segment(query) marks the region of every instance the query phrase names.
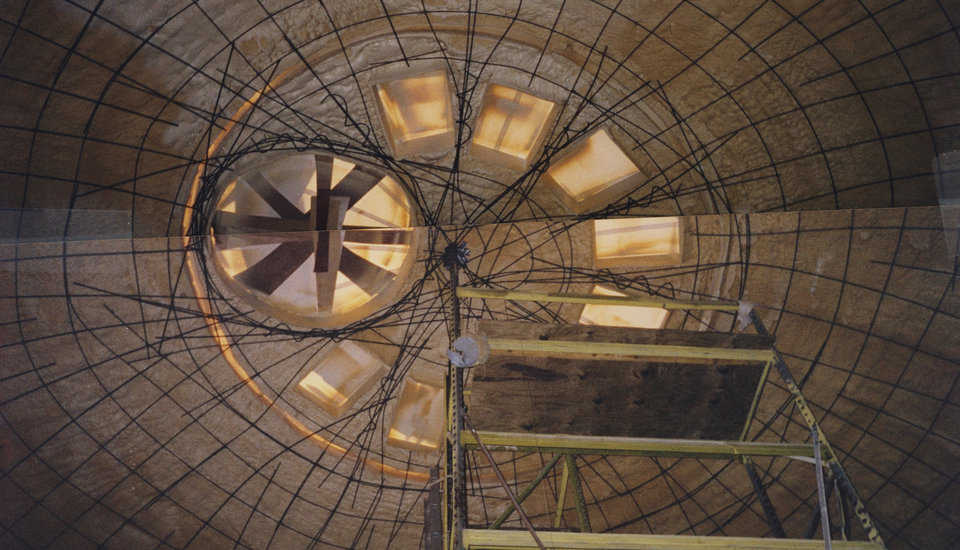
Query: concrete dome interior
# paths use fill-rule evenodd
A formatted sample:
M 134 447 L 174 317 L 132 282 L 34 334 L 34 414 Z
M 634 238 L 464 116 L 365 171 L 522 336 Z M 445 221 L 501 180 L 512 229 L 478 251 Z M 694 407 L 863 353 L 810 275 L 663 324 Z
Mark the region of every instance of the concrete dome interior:
M 542 1 L 234 1 L 10 0 L 0 10 L 0 289 L 0 547 L 14 548 L 420 548 L 431 467 L 437 463 L 451 318 L 459 317 L 466 331 L 491 322 L 604 324 L 605 316 L 576 304 L 462 299 L 457 310 L 442 252 L 453 242 L 469 249 L 458 284 L 491 289 L 736 301 L 750 305 L 768 328 L 889 548 L 952 548 L 960 544 L 960 307 L 958 236 L 960 225 L 960 5 L 944 0 Z M 314 233 L 285 274 L 303 264 L 314 301 L 329 298 L 319 274 L 337 273 L 317 257 L 364 256 L 390 295 L 336 324 L 302 323 L 245 299 L 215 262 L 211 232 L 222 209 L 220 190 L 238 177 L 285 156 L 336 158 L 377 172 L 364 194 L 389 174 L 381 204 L 402 197 L 407 218 L 354 222 L 362 193 L 320 185 L 259 206 L 268 231 Z M 596 532 L 773 537 L 751 480 L 737 461 L 586 455 L 577 458 L 589 522 Z M 789 538 L 804 538 L 819 501 L 811 466 L 774 456 L 756 460 L 757 473 Z M 770 378 L 759 400 L 748 440 L 808 442 L 809 432 L 783 383 Z M 651 393 L 623 409 L 640 437 L 675 427 L 687 435 L 710 432 L 710 407 L 660 411 L 671 421 L 643 424 L 653 402 L 669 402 L 670 387 L 637 370 L 638 386 Z M 625 218 L 654 218 L 676 235 L 667 262 L 619 262 L 626 241 L 599 242 Z M 510 504 L 482 453 L 467 453 L 468 524 L 486 527 Z M 537 529 L 578 528 L 578 512 L 571 502 L 556 514 L 559 467 L 523 502 Z M 725 312 L 652 312 L 643 326 L 691 332 L 751 332 Z M 490 411 L 509 423 L 538 406 L 544 373 L 524 370 L 509 385 L 510 406 Z M 547 453 L 497 452 L 496 461 L 518 493 L 551 458 Z M 602 411 L 610 396 L 598 382 L 582 401 Z M 405 227 L 414 228 L 402 260 L 387 253 Z M 338 387 L 320 398 L 304 385 L 310 374 Z M 330 371 L 334 356 L 351 363 L 352 383 Z M 511 101 L 525 107 L 526 118 L 496 112 Z M 612 173 L 596 195 L 588 178 Z M 283 283 L 272 279 L 257 291 L 268 296 Z M 247 268 L 276 249 L 246 257 Z M 331 221 L 340 192 L 343 218 Z M 514 514 L 503 528 L 524 529 Z M 479 417 L 485 403 L 467 401 Z

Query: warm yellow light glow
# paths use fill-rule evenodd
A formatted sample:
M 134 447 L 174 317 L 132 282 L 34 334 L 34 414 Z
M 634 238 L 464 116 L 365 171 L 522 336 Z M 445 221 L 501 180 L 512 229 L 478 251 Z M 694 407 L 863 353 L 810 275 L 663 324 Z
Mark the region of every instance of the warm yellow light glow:
M 622 218 L 594 220 L 595 246 L 595 261 L 599 267 L 607 267 L 636 264 L 645 265 L 659 265 L 682 262 L 682 232 L 679 217 L 656 217 L 654 218 Z
M 448 95 L 446 75 L 440 74 L 391 81 L 381 85 L 378 91 L 388 122 L 394 131 L 395 140 L 406 142 L 436 135 L 450 130 L 452 126 L 450 119 L 450 103 Z
M 307 441 L 317 445 L 320 450 L 353 460 L 374 472 L 378 472 L 408 482 L 412 481 L 425 483 L 431 479 L 429 474 L 421 470 L 395 467 L 368 456 L 363 456 L 324 437 L 293 416 L 263 391 L 257 382 L 240 363 L 233 351 L 234 345 L 228 338 L 221 322 L 213 313 L 212 301 L 207 298 L 206 287 L 199 281 L 204 280 L 199 264 L 200 255 L 194 252 L 187 252 L 184 256 L 185 268 L 203 320 L 210 335 L 216 343 L 223 357 L 242 385 L 250 391 L 253 396 Z M 291 69 L 287 68 L 281 72 L 262 89 L 256 91 L 241 104 L 208 146 L 205 158 L 214 158 L 218 149 L 244 114 L 252 108 L 266 90 L 277 86 L 291 75 Z M 192 240 L 191 231 L 195 206 L 199 196 L 207 164 L 201 160 L 197 167 L 188 192 L 180 228 L 181 244 L 188 251 Z
M 430 451 L 438 448 L 442 439 L 444 416 L 443 389 L 408 378 L 400 395 L 393 413 L 392 423 L 388 432 L 387 444 L 416 451 Z
M 554 108 L 554 103 L 514 89 L 492 83 L 487 89 L 472 141 L 475 146 L 479 146 L 515 157 L 526 163 L 546 128 L 548 120 Z
M 347 211 L 344 223 L 347 226 L 372 227 L 408 227 L 410 220 L 410 210 L 403 192 L 398 183 L 387 175 L 374 187 Z
M 226 249 L 222 248 L 217 248 L 216 253 L 219 257 L 220 264 L 229 277 L 233 277 L 255 264 L 264 258 L 278 246 L 278 244 L 266 244 L 264 245 L 255 245 L 251 246 Z
M 573 151 L 548 168 L 548 176 L 569 195 L 579 202 L 590 196 L 628 177 L 639 172 L 638 168 L 613 140 L 607 131 L 601 128 L 575 146 Z
M 301 380 L 298 386 L 299 390 L 334 417 L 340 416 L 381 377 L 386 373 L 386 365 L 359 345 L 349 341 L 343 341 L 330 350 L 320 361 L 317 367 Z
M 351 310 L 364 304 L 373 298 L 372 296 L 356 284 L 341 272 L 337 272 L 337 276 L 332 311 L 335 314 Z M 314 300 L 316 299 L 314 294 Z
M 296 308 L 306 312 L 312 312 L 316 310 L 317 297 L 316 284 L 316 275 L 313 270 L 314 262 L 314 256 L 310 254 L 270 295 L 271 301 L 291 309 Z
M 282 162 L 277 162 L 267 165 L 260 169 L 260 173 L 272 187 L 300 210 L 305 213 L 309 211 L 311 204 L 311 197 L 316 195 L 317 181 L 317 163 L 314 155 L 295 155 L 284 158 Z
M 234 180 L 226 186 L 216 207 L 216 209 L 236 213 L 236 200 L 231 197 L 237 185 L 237 180 Z
M 321 316 L 349 315 L 366 307 L 374 307 L 373 298 L 385 290 L 411 264 L 410 244 L 413 240 L 413 230 L 399 244 L 355 242 L 342 242 L 349 229 L 332 229 L 309 234 L 312 227 L 309 220 L 288 220 L 285 224 L 291 230 L 274 232 L 262 230 L 271 223 L 257 217 L 280 218 L 273 205 L 283 206 L 284 198 L 314 220 L 317 215 L 310 210 L 319 204 L 316 197 L 318 187 L 332 190 L 331 204 L 342 206 L 348 203 L 349 197 L 336 192 L 357 168 L 355 163 L 332 156 L 294 155 L 242 175 L 227 185 L 217 203 L 220 213 L 230 212 L 222 235 L 217 234 L 219 221 L 210 230 L 215 244 L 214 255 L 222 274 L 251 292 L 276 314 L 290 313 L 305 319 Z M 360 196 L 350 209 L 333 223 L 360 228 L 402 230 L 412 224 L 410 201 L 397 179 L 384 175 L 370 188 L 365 190 L 371 171 L 358 175 L 359 187 L 353 186 L 346 194 Z M 282 274 L 273 274 L 259 263 L 281 244 L 299 240 L 305 244 L 308 239 L 313 241 L 313 252 L 298 265 L 285 268 Z M 369 272 L 356 274 L 354 281 L 337 269 L 332 271 L 317 266 L 316 250 L 326 251 L 330 264 L 337 266 L 344 248 L 383 270 L 368 266 Z M 318 182 L 318 162 L 322 162 L 326 181 Z M 254 268 L 249 278 L 236 279 L 237 275 Z M 377 240 L 376 235 L 370 239 L 357 237 L 357 241 Z
M 586 304 L 581 313 L 579 324 L 589 325 L 621 326 L 626 327 L 656 329 L 662 328 L 669 313 L 667 309 L 651 307 L 603 305 L 595 304 Z M 592 293 L 597 295 L 616 296 L 625 296 L 627 295 L 595 284 Z
M 406 245 L 376 244 L 360 243 L 356 243 L 345 241 L 344 246 L 348 248 L 359 256 L 389 271 L 396 273 L 402 267 L 410 248 Z
M 424 447 L 428 449 L 436 449 L 438 446 L 438 442 L 422 439 L 412 435 L 406 435 L 394 428 L 390 428 L 388 435 L 388 439 L 392 443 L 397 444 L 402 442 L 405 445 L 396 445 L 400 446 Z
M 453 120 L 449 86 L 447 76 L 444 71 L 435 71 L 428 74 L 395 80 L 377 85 L 377 93 L 384 125 L 397 156 L 413 153 L 429 152 L 452 145 Z
M 347 401 L 347 396 L 344 395 L 326 381 L 321 374 L 314 372 L 310 372 L 300 383 L 300 389 L 314 397 L 317 402 L 323 401 L 328 402 L 337 407 L 344 405 Z
M 356 164 L 343 160 L 334 156 L 332 168 L 332 180 L 330 185 L 330 189 L 334 189 L 347 174 L 355 168 Z M 313 188 L 314 196 L 316 193 L 316 187 Z
M 269 217 L 275 218 L 279 217 L 278 213 L 264 201 L 264 199 L 245 183 L 240 180 L 235 180 L 228 185 L 223 192 L 219 200 L 217 209 L 221 211 L 233 213 L 242 213 L 247 215 Z

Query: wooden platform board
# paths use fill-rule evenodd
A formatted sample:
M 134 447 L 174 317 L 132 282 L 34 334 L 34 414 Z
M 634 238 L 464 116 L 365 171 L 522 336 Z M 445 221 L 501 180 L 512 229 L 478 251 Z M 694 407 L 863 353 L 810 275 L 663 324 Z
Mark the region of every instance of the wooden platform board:
M 473 369 L 468 405 L 471 419 L 479 430 L 612 436 L 705 439 L 738 439 L 763 368 L 761 364 L 721 365 L 610 361 L 493 355 L 484 365 Z M 702 346 L 760 349 L 772 346 L 772 340 L 763 336 L 685 331 L 656 331 L 615 327 L 534 324 L 494 321 L 483 321 L 479 329 L 489 338 L 522 338 Z

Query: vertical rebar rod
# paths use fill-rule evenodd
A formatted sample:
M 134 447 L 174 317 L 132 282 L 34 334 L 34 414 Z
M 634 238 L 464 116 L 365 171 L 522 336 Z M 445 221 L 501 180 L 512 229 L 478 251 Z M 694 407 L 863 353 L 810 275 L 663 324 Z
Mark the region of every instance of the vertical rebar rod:
M 804 534 L 803 538 L 808 539 L 812 539 L 820 522 L 820 510 L 818 505 L 814 510 L 807 528 Z M 826 484 L 826 495 L 828 501 L 831 497 L 835 488 L 835 484 Z
M 787 538 L 784 529 L 757 472 L 753 464 L 749 459 L 745 459 L 744 464 L 752 485 L 763 510 L 768 524 L 775 537 L 780 538 Z
M 819 505 L 821 528 L 824 540 L 825 550 L 832 550 L 832 546 L 828 513 L 826 492 L 824 478 L 823 466 L 821 456 L 821 448 L 818 427 L 814 426 L 811 431 L 813 442 Z
M 428 492 L 424 501 L 424 522 L 423 537 L 425 550 L 443 550 L 443 528 L 441 516 L 442 512 L 442 486 L 439 467 L 435 466 L 430 469 L 430 480 L 427 486 Z
M 831 477 L 839 482 L 840 489 L 846 492 L 852 505 L 854 514 L 858 519 L 869 540 L 878 544 L 885 549 L 886 545 L 866 507 L 840 463 L 837 455 L 833 450 L 827 439 L 823 437 L 822 444 L 826 452 L 825 459 L 830 468 Z M 811 429 L 818 429 L 818 423 L 814 414 L 802 393 L 799 386 L 790 371 L 779 352 L 774 347 L 774 366 L 780 375 L 787 389 L 793 396 L 794 402 L 803 419 Z M 755 311 L 750 311 L 750 318 L 758 334 L 768 336 L 769 334 Z M 818 436 L 823 435 L 818 430 Z
M 844 541 L 849 540 L 850 536 L 850 507 L 847 501 L 847 496 L 844 491 L 839 489 L 839 480 L 834 480 L 834 484 L 832 486 L 836 488 L 839 496 L 837 500 L 839 509 L 840 528 L 841 536 Z
M 457 550 L 462 543 L 463 531 L 466 527 L 467 507 L 464 454 L 462 442 L 463 421 L 465 412 L 463 398 L 463 370 L 448 363 L 448 372 L 452 369 L 451 397 L 453 412 L 453 493 L 454 539 L 452 549 Z M 452 311 L 451 342 L 461 335 L 461 322 L 460 305 L 456 290 L 459 285 L 459 268 L 461 260 L 461 247 L 451 242 L 444 253 L 444 261 L 450 273 L 451 307 Z

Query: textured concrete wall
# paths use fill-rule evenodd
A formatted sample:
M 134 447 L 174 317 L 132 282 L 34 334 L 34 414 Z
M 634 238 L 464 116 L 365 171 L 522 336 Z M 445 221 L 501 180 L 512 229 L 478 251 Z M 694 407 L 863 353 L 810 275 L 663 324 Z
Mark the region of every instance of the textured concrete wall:
M 639 292 L 746 300 L 756 304 L 893 548 L 949 548 L 960 537 L 956 470 L 959 448 L 956 262 L 946 250 L 933 181 L 938 156 L 958 148 L 960 39 L 955 5 L 934 0 L 741 2 L 498 2 L 469 14 L 459 2 L 7 2 L 0 16 L 0 208 L 0 339 L 0 434 L 2 438 L 0 544 L 6 547 L 229 547 L 306 547 L 315 536 L 323 547 L 413 548 L 419 543 L 422 482 L 379 476 L 308 441 L 239 382 L 204 323 L 177 238 L 192 179 L 215 135 L 234 124 L 212 162 L 242 170 L 266 147 L 330 147 L 362 159 L 384 162 L 417 192 L 426 218 L 444 224 L 500 222 L 461 233 L 474 254 L 465 275 L 467 283 L 576 292 L 613 279 Z M 690 238 L 682 267 L 597 273 L 590 268 L 589 224 L 567 219 L 561 202 L 536 178 L 479 162 L 466 151 L 451 178 L 454 153 L 403 163 L 389 161 L 371 85 L 408 64 L 449 63 L 468 128 L 488 80 L 524 87 L 565 105 L 545 154 L 554 154 L 586 128 L 605 123 L 627 145 L 647 182 L 605 214 L 682 214 Z M 210 296 L 240 363 L 256 375 L 266 396 L 308 429 L 397 468 L 423 472 L 436 458 L 387 448 L 381 443 L 394 396 L 407 373 L 436 378 L 442 367 L 448 303 L 437 292 L 446 277 L 440 269 L 413 289 L 401 312 L 380 324 L 408 326 L 394 341 L 413 346 L 353 419 L 336 425 L 291 388 L 331 339 L 279 324 L 214 291 Z M 714 464 L 590 460 L 588 500 L 594 527 L 623 530 L 763 535 L 767 529 L 758 510 L 742 468 Z M 797 537 L 806 527 L 814 500 L 808 466 L 760 463 L 787 531 Z M 760 405 L 761 438 L 805 436 L 781 386 L 770 386 Z M 572 307 L 473 303 L 466 317 L 573 321 Z M 506 504 L 478 458 L 471 519 L 488 520 Z M 673 314 L 671 328 L 728 330 L 730 317 Z M 554 481 L 528 500 L 537 525 L 548 525 Z M 504 456 L 528 479 L 539 458 Z M 420 251 L 426 273 L 446 240 Z M 254 109 L 237 114 L 242 104 L 272 81 Z

